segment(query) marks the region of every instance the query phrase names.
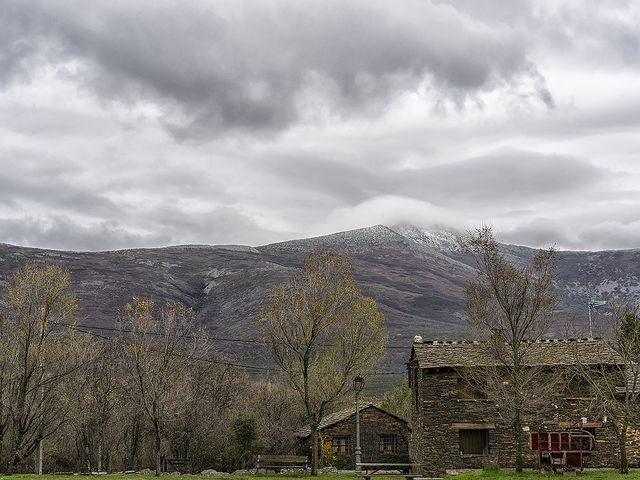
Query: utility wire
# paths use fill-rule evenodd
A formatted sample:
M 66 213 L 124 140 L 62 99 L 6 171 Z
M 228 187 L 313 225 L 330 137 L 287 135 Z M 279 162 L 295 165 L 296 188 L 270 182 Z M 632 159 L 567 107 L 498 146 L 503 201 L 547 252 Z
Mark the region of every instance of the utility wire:
M 76 324 L 61 322 L 52 322 L 56 325 L 69 327 L 76 331 L 96 337 L 106 341 L 112 341 L 113 338 L 90 331 L 92 329 L 133 333 L 133 331 L 107 327 L 105 328 L 80 324 Z M 253 365 L 249 365 L 207 358 L 197 357 L 190 357 L 176 353 L 175 355 L 191 359 L 192 360 L 246 369 L 251 370 L 256 370 L 262 372 L 279 372 L 274 368 L 264 367 Z M 395 375 L 405 375 L 407 372 L 376 372 L 371 374 L 372 376 Z M 151 333 L 155 335 L 163 335 L 162 333 L 156 332 Z M 242 339 L 230 339 L 236 341 L 242 341 Z M 215 340 L 215 337 L 206 337 L 210 339 Z M 273 343 L 264 341 L 263 343 Z M 255 340 L 254 342 L 263 342 Z M 198 338 L 205 338 L 203 337 L 195 337 Z
M 242 343 L 272 345 L 274 342 L 266 340 L 234 338 L 228 337 L 220 337 L 210 336 L 204 337 L 195 335 L 189 338 L 202 339 L 206 339 L 221 342 Z M 89 330 L 93 330 L 108 331 L 126 333 L 136 333 L 132 330 L 122 328 L 90 325 L 78 323 L 76 324 L 62 322 L 57 322 L 58 325 L 81 328 Z M 408 350 L 408 346 L 388 345 L 386 349 L 399 349 Z M 145 332 L 146 335 L 161 336 L 166 334 L 160 332 Z M 326 343 L 321 343 L 320 346 L 326 346 L 330 347 L 334 344 Z

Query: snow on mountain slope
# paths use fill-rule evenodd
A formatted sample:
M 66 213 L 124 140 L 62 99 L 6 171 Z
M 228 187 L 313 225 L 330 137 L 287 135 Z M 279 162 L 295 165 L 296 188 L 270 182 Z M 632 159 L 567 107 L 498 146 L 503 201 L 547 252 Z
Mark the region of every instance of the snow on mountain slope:
M 390 227 L 390 229 L 417 244 L 430 249 L 444 253 L 461 252 L 462 248 L 461 243 L 463 235 L 456 231 L 448 229 L 426 229 L 408 224 L 401 224 Z
M 394 245 L 401 248 L 406 245 L 407 240 L 402 235 L 387 227 L 382 225 L 377 225 L 369 227 L 363 228 L 321 236 L 275 243 L 258 248 L 263 252 L 274 251 L 291 251 L 306 252 L 322 246 L 326 246 L 353 253 L 367 251 L 373 248 L 380 248 Z

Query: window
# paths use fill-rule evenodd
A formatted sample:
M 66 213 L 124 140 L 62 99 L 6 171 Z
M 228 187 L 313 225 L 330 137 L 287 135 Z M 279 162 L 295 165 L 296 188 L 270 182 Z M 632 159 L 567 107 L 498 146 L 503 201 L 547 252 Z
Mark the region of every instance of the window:
M 474 380 L 461 377 L 457 379 L 457 389 L 460 399 L 486 399 L 487 397 L 485 391 L 487 386 L 481 385 Z
M 459 441 L 460 453 L 463 455 L 487 455 L 489 452 L 489 430 L 485 429 L 471 429 L 467 430 L 459 430 Z
M 380 435 L 379 440 L 379 449 L 380 453 L 385 454 L 395 454 L 397 451 L 397 435 Z
M 574 376 L 567 380 L 566 390 L 565 394 L 570 397 L 591 397 L 592 395 L 591 389 L 588 381 L 584 378 L 575 374 Z
M 351 436 L 333 436 L 332 439 L 332 448 L 336 454 L 343 455 L 347 455 L 351 454 Z

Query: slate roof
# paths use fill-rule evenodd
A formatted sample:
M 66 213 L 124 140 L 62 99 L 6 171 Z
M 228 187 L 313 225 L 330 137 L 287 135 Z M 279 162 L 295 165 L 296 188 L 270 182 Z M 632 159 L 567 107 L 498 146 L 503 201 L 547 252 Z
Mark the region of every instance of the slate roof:
M 323 417 L 318 428 L 319 431 L 323 429 L 347 419 L 355 415 L 355 407 L 351 407 L 330 414 Z M 407 421 L 382 409 L 370 403 L 364 403 L 360 408 L 360 412 L 369 408 L 374 408 L 407 424 Z M 310 428 L 305 426 L 296 433 L 296 436 L 303 438 L 309 436 L 311 432 Z
M 585 365 L 619 365 L 623 363 L 619 355 L 611 348 L 607 342 L 599 338 L 587 339 L 548 339 L 531 342 L 528 346 L 526 364 L 533 366 L 556 366 L 577 364 L 576 360 Z M 452 367 L 492 366 L 499 364 L 487 350 L 484 342 L 476 341 L 415 341 L 412 349 L 411 360 L 416 360 L 420 368 L 425 369 Z

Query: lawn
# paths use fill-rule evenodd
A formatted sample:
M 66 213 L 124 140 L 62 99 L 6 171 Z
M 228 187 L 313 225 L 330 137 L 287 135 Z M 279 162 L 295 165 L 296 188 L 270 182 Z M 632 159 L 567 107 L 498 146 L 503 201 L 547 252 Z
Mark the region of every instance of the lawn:
M 508 471 L 499 471 L 495 472 L 479 471 L 477 472 L 460 474 L 454 477 L 457 480 L 550 480 L 554 478 L 560 479 L 565 477 L 561 474 L 554 474 L 535 472 L 526 472 L 522 474 L 518 474 Z M 640 480 L 640 470 L 635 470 L 625 476 L 614 470 L 603 470 L 601 471 L 593 471 L 577 474 L 575 479 L 594 480 Z
M 455 480 L 548 480 L 566 478 L 559 474 L 547 474 L 535 472 L 527 472 L 519 475 L 508 471 L 489 472 L 483 471 L 469 473 L 463 473 L 455 476 Z M 284 474 L 282 475 L 258 475 L 219 477 L 193 475 L 185 476 L 191 480 L 214 480 L 218 478 L 225 478 L 229 480 L 308 480 L 312 477 L 306 475 Z M 612 470 L 605 471 L 594 471 L 580 474 L 576 477 L 585 480 L 640 480 L 640 470 L 634 470 L 626 476 Z M 8 478 L 15 480 L 78 480 L 78 476 L 66 475 L 14 475 Z M 95 477 L 109 480 L 153 480 L 155 476 L 141 475 L 105 475 Z M 320 474 L 318 480 L 349 480 L 354 479 L 354 475 L 337 474 Z M 161 478 L 181 478 L 164 475 Z M 387 477 L 396 480 L 402 477 Z

